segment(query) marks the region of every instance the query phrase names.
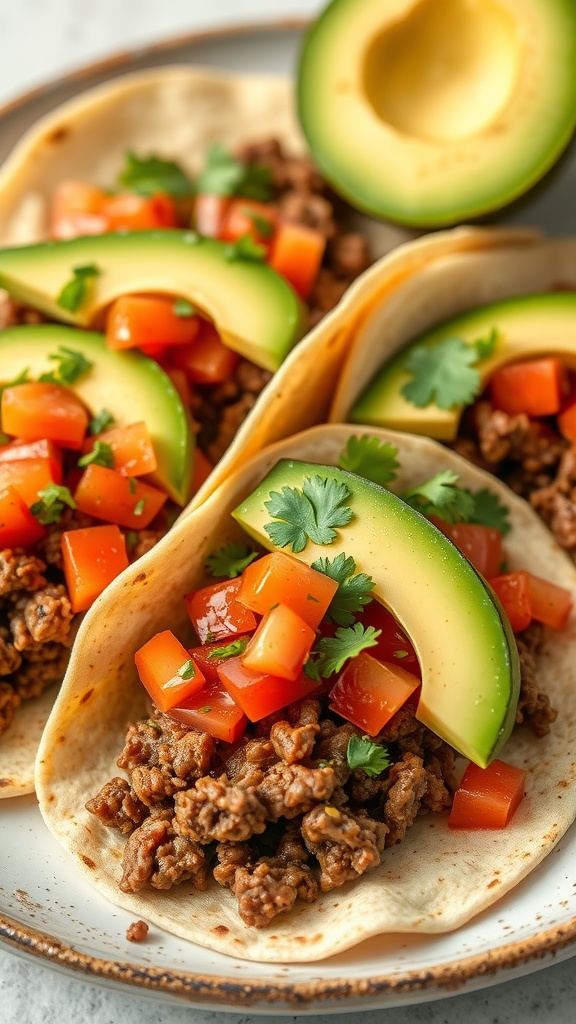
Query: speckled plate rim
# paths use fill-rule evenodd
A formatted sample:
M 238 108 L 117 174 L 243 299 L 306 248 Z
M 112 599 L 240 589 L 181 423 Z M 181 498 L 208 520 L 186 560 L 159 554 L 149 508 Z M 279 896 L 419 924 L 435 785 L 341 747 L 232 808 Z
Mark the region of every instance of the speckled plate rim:
M 393 1004 L 408 1005 L 425 999 L 440 998 L 506 981 L 573 955 L 576 947 L 576 916 L 559 926 L 546 929 L 529 938 L 502 944 L 486 952 L 416 970 L 350 979 L 319 979 L 306 982 L 258 981 L 146 966 L 121 960 L 108 960 L 80 952 L 58 938 L 20 923 L 0 912 L 0 943 L 13 952 L 82 977 L 86 980 L 139 990 L 141 994 L 159 994 L 188 1004 L 233 1011 L 248 1006 L 260 1013 L 291 1014 L 296 1007 L 302 1012 L 315 1012 L 319 1009 L 335 1012 L 350 1009 L 353 1002 L 362 1001 L 366 1010 Z M 177 48 L 262 32 L 303 29 L 310 21 L 304 18 L 256 21 L 172 36 L 158 43 L 123 51 L 80 67 L 57 79 L 49 80 L 16 97 L 0 107 L 0 121 L 62 86 L 82 85 L 89 78 L 103 74 L 111 78 L 129 71 L 138 59 L 159 58 Z

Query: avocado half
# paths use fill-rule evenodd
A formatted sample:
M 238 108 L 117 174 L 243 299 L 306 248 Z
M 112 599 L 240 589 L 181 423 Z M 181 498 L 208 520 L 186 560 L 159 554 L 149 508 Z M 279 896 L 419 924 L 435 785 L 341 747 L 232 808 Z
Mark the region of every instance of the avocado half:
M 295 556 L 309 565 L 322 555 L 332 559 L 342 552 L 354 558 L 357 572 L 367 572 L 375 581 L 373 595 L 390 609 L 410 637 L 422 668 L 422 689 L 416 717 L 467 758 L 484 767 L 501 751 L 514 726 L 520 683 L 520 671 L 516 644 L 507 619 L 491 590 L 454 545 L 435 526 L 390 491 L 355 474 L 337 468 L 283 459 L 232 513 L 243 529 L 267 550 L 277 549 L 264 527 L 273 520 L 266 506 L 272 492 L 291 487 L 301 492 L 305 480 L 315 477 L 345 483 L 351 493 L 345 504 L 355 513 L 347 526 L 340 529 L 333 543 L 321 546 L 310 541 Z
M 432 403 L 424 407 L 417 407 L 404 396 L 402 389 L 411 378 L 405 367 L 415 347 L 433 348 L 450 338 L 458 338 L 470 344 L 496 331 L 496 344 L 491 355 L 475 364 L 484 387 L 497 368 L 508 363 L 544 355 L 560 355 L 567 366 L 576 369 L 576 294 L 571 292 L 552 292 L 514 298 L 476 308 L 433 327 L 412 341 L 381 368 L 355 403 L 347 417 L 350 422 L 382 426 L 428 436 L 439 440 L 448 441 L 455 440 L 464 406 L 443 409 Z
M 297 94 L 299 118 L 314 158 L 333 187 L 358 209 L 412 226 L 429 227 L 447 225 L 503 207 L 539 180 L 563 152 L 576 125 L 576 4 L 571 0 L 372 0 L 333 0 L 308 32 L 299 63 Z

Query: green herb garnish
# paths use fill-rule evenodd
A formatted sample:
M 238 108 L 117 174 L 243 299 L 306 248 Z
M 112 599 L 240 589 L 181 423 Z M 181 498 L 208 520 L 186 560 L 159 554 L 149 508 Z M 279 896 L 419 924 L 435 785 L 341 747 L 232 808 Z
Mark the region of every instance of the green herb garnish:
M 236 261 L 263 262 L 266 256 L 266 247 L 256 242 L 250 234 L 244 234 L 235 241 L 226 245 L 224 251 L 224 255 L 227 261 L 232 262 Z
M 383 746 L 372 742 L 368 736 L 359 737 L 354 735 L 349 738 L 346 755 L 348 765 L 351 770 L 362 769 L 368 776 L 375 777 L 379 776 L 391 763 L 387 749 Z
M 448 522 L 453 523 L 461 521 L 469 521 L 474 509 L 474 500 L 470 492 L 463 488 L 457 486 L 458 475 L 452 471 L 446 470 L 436 475 L 429 480 L 409 490 L 402 495 L 403 500 L 427 517 L 434 515 Z
M 114 418 L 111 413 L 104 409 L 103 409 L 91 419 L 88 430 L 91 435 L 96 435 L 102 432 L 114 424 Z
M 226 196 L 240 195 L 244 197 L 266 202 L 272 197 L 271 176 L 269 168 L 256 164 L 247 164 L 235 158 L 223 144 L 216 143 L 208 150 L 204 168 L 198 177 L 196 183 L 197 192 Z
M 84 467 L 91 464 L 95 464 L 109 468 L 114 468 L 114 453 L 111 445 L 100 440 L 96 440 L 92 450 L 78 459 L 77 466 Z
M 187 680 L 195 678 L 196 674 L 196 669 L 193 660 L 189 658 L 177 671 L 177 675 L 183 679 Z
M 505 535 L 510 531 L 511 527 L 509 520 L 509 509 L 501 503 L 498 495 L 486 488 L 471 494 L 474 506 L 470 519 L 471 522 L 495 528 Z
M 447 338 L 433 347 L 420 345 L 411 350 L 405 364 L 405 369 L 413 378 L 402 387 L 401 391 L 405 398 L 420 409 L 434 403 L 439 408 L 449 410 L 459 405 L 471 403 L 481 389 L 482 383 L 480 373 L 474 364 L 491 354 L 497 341 L 497 332 L 493 329 L 489 336 L 469 344 L 459 337 Z
M 240 655 L 244 652 L 248 644 L 248 638 L 243 638 L 231 642 L 224 646 L 211 649 L 207 656 L 207 660 L 218 659 L 226 659 Z
M 354 435 L 348 439 L 346 447 L 340 456 L 338 461 L 340 466 L 344 469 L 357 474 L 384 487 L 395 478 L 399 464 L 397 460 L 398 450 L 395 446 L 388 442 L 381 442 L 378 438 L 365 435 L 359 437 Z
M 373 579 L 365 573 L 355 574 L 356 564 L 353 558 L 341 553 L 333 559 L 321 557 L 312 563 L 311 567 L 328 576 L 338 584 L 338 589 L 331 602 L 327 612 L 327 617 L 341 626 L 348 626 L 352 624 L 364 605 L 368 604 L 372 599 L 370 592 L 375 586 Z
M 177 299 L 174 303 L 172 308 L 175 315 L 180 318 L 189 318 L 196 315 L 196 309 L 190 302 L 184 299 Z
M 141 516 L 143 514 L 146 503 L 146 498 L 141 498 L 135 505 L 133 510 L 133 514 L 137 516 Z
M 245 545 L 232 542 L 207 557 L 206 567 L 215 578 L 235 578 L 242 574 L 245 568 L 258 557 L 259 553 L 251 550 Z
M 193 194 L 194 186 L 192 181 L 181 166 L 177 163 L 169 160 L 165 160 L 153 155 L 143 158 L 138 156 L 132 151 L 128 151 L 125 155 L 125 165 L 118 177 L 118 183 L 124 188 L 143 196 L 150 196 L 157 192 L 161 192 L 177 198 L 187 197 Z
M 368 648 L 375 646 L 382 630 L 377 630 L 371 626 L 365 627 L 357 621 L 353 626 L 338 628 L 334 637 L 321 637 L 313 649 L 304 667 L 305 673 L 311 678 L 315 680 L 325 679 L 334 674 L 340 672 L 346 662 Z
M 64 286 L 58 295 L 56 301 L 58 306 L 70 312 L 76 312 L 86 297 L 88 287 L 94 278 L 100 274 L 99 268 L 93 264 L 75 267 L 72 269 L 73 276 Z
M 352 518 L 354 514 L 351 509 L 343 504 L 352 494 L 345 483 L 329 478 L 315 476 L 304 480 L 302 490 L 285 486 L 280 492 L 274 491 L 270 493 L 270 500 L 264 503 L 267 510 L 276 521 L 265 525 L 264 529 L 276 546 L 283 548 L 289 546 L 294 553 L 302 552 L 310 538 L 316 544 L 324 545 L 332 543 L 337 534 L 334 528 L 345 526 Z
M 272 237 L 274 229 L 271 223 L 266 217 L 259 213 L 248 208 L 243 208 L 241 212 L 245 216 L 252 222 L 259 236 L 264 239 L 268 239 Z
M 129 487 L 129 493 L 132 495 L 136 493 L 137 487 L 137 479 L 133 477 L 128 477 Z
M 52 483 L 37 493 L 40 500 L 32 504 L 30 510 L 42 525 L 48 525 L 59 522 L 66 508 L 76 509 L 76 505 L 69 488 Z
M 49 355 L 48 358 L 58 363 L 57 369 L 42 374 L 38 378 L 40 382 L 54 383 L 67 386 L 73 385 L 78 378 L 91 369 L 93 364 L 80 352 L 60 345 L 56 352 Z

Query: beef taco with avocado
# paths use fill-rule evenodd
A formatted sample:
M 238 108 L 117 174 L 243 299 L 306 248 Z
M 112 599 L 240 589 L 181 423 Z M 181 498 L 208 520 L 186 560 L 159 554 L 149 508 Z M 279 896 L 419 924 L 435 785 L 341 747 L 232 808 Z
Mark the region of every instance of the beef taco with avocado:
M 435 442 L 413 435 L 327 424 L 274 444 L 249 460 L 136 565 L 117 579 L 85 620 L 39 751 L 36 782 L 41 811 L 49 829 L 100 893 L 143 919 L 200 945 L 256 961 L 300 961 L 326 957 L 380 932 L 441 932 L 457 928 L 521 882 L 569 827 L 576 812 L 574 743 L 576 719 L 566 696 L 574 684 L 576 570 L 532 509 L 501 483 Z M 510 573 L 522 578 L 529 600 L 529 618 L 514 622 L 514 589 L 500 583 Z
M 396 251 L 385 274 L 351 283 L 378 253 L 403 237 L 396 229 L 385 229 L 375 250 L 353 226 L 350 212 L 330 191 L 307 158 L 292 115 L 288 82 L 258 77 L 227 77 L 204 70 L 169 68 L 121 78 L 61 107 L 38 124 L 21 142 L 0 173 L 0 325 L 0 385 L 4 392 L 0 457 L 0 491 L 6 492 L 0 541 L 0 798 L 32 790 L 32 761 L 46 713 L 67 660 L 79 613 L 84 611 L 117 572 L 157 542 L 182 508 L 198 505 L 241 460 L 264 445 L 325 418 L 357 307 L 390 289 L 428 258 L 429 243 Z M 435 239 L 434 254 L 488 246 L 532 244 L 530 232 L 462 231 Z M 81 431 L 63 437 L 47 422 L 61 398 Z M 79 563 L 73 550 L 85 536 L 75 531 L 99 529 L 115 526 L 101 549 L 102 535 L 90 533 Z M 107 568 L 96 582 L 85 578 L 103 558 Z

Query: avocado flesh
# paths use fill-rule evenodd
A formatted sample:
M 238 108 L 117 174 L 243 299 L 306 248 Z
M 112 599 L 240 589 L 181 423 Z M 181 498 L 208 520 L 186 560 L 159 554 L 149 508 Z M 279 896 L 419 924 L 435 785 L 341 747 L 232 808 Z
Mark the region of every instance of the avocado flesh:
M 219 241 L 198 236 L 195 232 L 168 229 L 155 231 L 121 232 L 0 250 L 0 285 L 19 301 L 40 311 L 52 319 L 82 327 L 94 326 L 105 308 L 119 296 L 130 293 L 150 293 L 167 294 L 189 300 L 199 311 L 213 322 L 227 345 L 259 366 L 272 371 L 277 369 L 303 333 L 303 320 L 300 302 L 290 285 L 269 266 L 261 262 L 228 259 L 229 246 Z M 73 278 L 74 267 L 97 266 L 99 273 L 87 281 L 85 295 L 75 312 L 58 306 L 57 299 L 64 286 Z
M 346 503 L 355 513 L 349 524 L 338 531 L 336 541 L 326 546 L 310 542 L 295 556 L 310 565 L 318 557 L 333 558 L 342 552 L 355 558 L 357 572 L 368 572 L 375 581 L 373 596 L 388 607 L 411 638 L 422 669 L 422 690 L 417 712 L 418 719 L 470 760 L 484 767 L 501 751 L 513 727 L 520 686 L 520 673 L 516 643 L 506 618 L 486 584 L 456 548 L 432 524 L 393 493 L 361 477 L 333 467 L 285 460 L 278 463 L 260 484 L 232 513 L 247 533 L 268 550 L 277 550 L 264 528 L 272 519 L 265 506 L 271 492 L 290 487 L 301 490 L 305 479 L 318 475 L 347 484 L 351 494 Z
M 447 441 L 453 440 L 457 434 L 463 406 L 446 410 L 432 404 L 420 409 L 402 395 L 402 388 L 411 378 L 404 368 L 410 352 L 417 346 L 435 347 L 446 339 L 457 337 L 469 343 L 487 337 L 494 328 L 498 335 L 495 349 L 489 357 L 474 364 L 480 373 L 483 388 L 497 368 L 507 363 L 541 356 L 560 355 L 567 366 L 576 369 L 576 294 L 568 292 L 555 292 L 520 297 L 477 308 L 443 323 L 415 339 L 382 367 L 356 402 L 347 417 L 350 422 L 383 426 Z
M 144 420 L 150 433 L 158 463 L 157 471 L 149 477 L 169 494 L 176 503 L 183 505 L 189 500 L 194 458 L 195 438 L 185 406 L 170 379 L 155 361 L 138 352 L 113 351 L 106 346 L 104 337 L 100 334 L 52 324 L 11 327 L 0 332 L 0 385 L 9 384 L 26 369 L 30 378 L 36 379 L 43 373 L 53 371 L 58 366 L 50 357 L 62 346 L 83 354 L 93 365 L 72 384 L 71 388 L 85 404 L 93 416 L 105 408 L 114 418 L 114 425 L 121 426 Z
M 370 0 L 333 0 L 313 25 L 305 41 L 298 70 L 297 99 L 300 122 L 314 158 L 333 187 L 353 205 L 367 213 L 419 227 L 448 225 L 498 209 L 522 194 L 552 166 L 569 141 L 576 122 L 576 7 L 571 0 L 511 0 L 507 2 L 466 3 L 462 0 L 406 0 L 401 4 Z

